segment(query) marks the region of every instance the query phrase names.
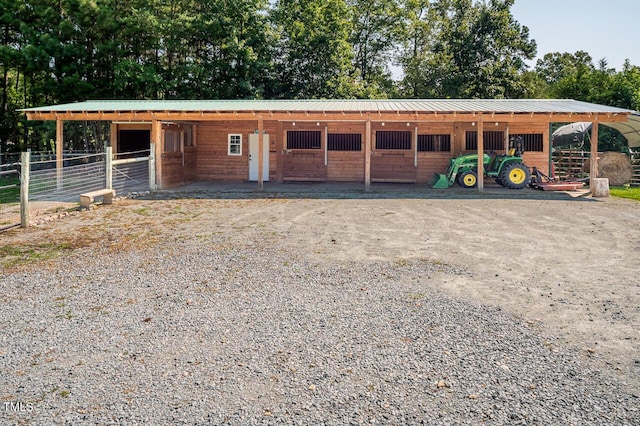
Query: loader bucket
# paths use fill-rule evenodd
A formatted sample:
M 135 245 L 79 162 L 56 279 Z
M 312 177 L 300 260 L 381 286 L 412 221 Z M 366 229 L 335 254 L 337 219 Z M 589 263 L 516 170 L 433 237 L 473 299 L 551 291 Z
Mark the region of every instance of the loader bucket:
M 435 173 L 431 180 L 430 179 L 429 185 L 433 188 L 440 189 L 444 189 L 449 188 L 449 183 L 448 179 L 446 175 L 442 174 Z

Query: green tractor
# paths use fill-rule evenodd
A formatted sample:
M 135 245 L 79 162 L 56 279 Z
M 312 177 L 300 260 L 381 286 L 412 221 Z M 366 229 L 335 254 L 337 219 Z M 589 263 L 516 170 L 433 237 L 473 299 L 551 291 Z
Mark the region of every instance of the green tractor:
M 494 178 L 496 182 L 505 187 L 512 189 L 521 189 L 525 187 L 530 183 L 531 175 L 529 169 L 522 161 L 521 141 L 512 141 L 510 145 L 518 148 L 511 148 L 508 154 L 498 154 L 492 153 L 492 155 L 484 154 L 484 176 Z M 477 153 L 476 154 L 464 155 L 451 159 L 446 174 L 440 174 L 436 173 L 430 182 L 430 186 L 434 188 L 448 188 L 455 183 L 464 188 L 472 188 L 477 186 L 478 168 L 477 169 L 478 157 Z

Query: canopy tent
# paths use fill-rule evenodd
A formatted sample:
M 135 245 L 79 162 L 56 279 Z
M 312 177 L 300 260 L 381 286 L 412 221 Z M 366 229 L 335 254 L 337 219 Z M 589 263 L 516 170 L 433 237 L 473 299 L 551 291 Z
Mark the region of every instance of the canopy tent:
M 592 122 L 578 122 L 562 126 L 552 133 L 553 146 L 562 146 L 582 143 L 589 138 L 589 134 L 592 126 Z M 640 147 L 640 114 L 636 113 L 630 114 L 628 122 L 600 123 L 603 125 L 618 130 L 627 141 L 630 148 Z

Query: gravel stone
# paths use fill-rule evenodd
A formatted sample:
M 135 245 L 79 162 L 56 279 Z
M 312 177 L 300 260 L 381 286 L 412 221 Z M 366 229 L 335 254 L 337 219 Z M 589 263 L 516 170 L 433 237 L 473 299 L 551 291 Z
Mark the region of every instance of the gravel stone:
M 18 412 L 2 408 L 0 423 L 65 424 L 176 424 L 273 425 L 412 424 L 426 423 L 449 424 L 640 424 L 636 395 L 630 395 L 586 360 L 583 352 L 555 344 L 555 336 L 542 335 L 535 327 L 494 307 L 459 299 L 435 291 L 429 286 L 433 276 L 470 274 L 462 268 L 425 261 L 337 263 L 315 262 L 282 246 L 258 240 L 241 245 L 226 245 L 223 236 L 183 238 L 168 245 L 115 253 L 81 249 L 52 265 L 1 276 L 0 400 L 25 403 L 32 409 Z

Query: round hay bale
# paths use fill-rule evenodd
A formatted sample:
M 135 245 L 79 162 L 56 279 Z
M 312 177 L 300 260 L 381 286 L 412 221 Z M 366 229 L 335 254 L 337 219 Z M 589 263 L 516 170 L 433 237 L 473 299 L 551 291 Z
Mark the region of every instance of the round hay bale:
M 621 186 L 630 182 L 633 175 L 632 167 L 629 159 L 627 155 L 623 153 L 613 152 L 605 152 L 598 158 L 598 177 L 604 178 L 608 178 L 610 186 Z

